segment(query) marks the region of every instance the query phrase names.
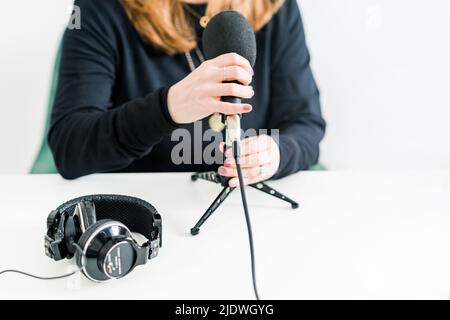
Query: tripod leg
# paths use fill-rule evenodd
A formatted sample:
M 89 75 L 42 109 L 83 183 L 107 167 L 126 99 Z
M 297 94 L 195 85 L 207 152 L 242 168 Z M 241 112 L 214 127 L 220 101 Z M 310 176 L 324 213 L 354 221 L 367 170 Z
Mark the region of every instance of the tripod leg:
M 230 179 L 230 178 L 221 176 L 216 172 L 212 171 L 210 172 L 201 172 L 193 173 L 191 176 L 191 180 L 195 182 L 199 179 L 200 179 L 220 184 L 223 186 L 227 185 Z
M 236 187 L 232 187 L 226 186 L 223 189 L 208 209 L 193 228 L 191 228 L 191 233 L 192 235 L 196 235 L 200 232 L 200 228 L 206 221 L 216 210 L 228 196 L 235 188 Z
M 250 185 L 252 187 L 256 189 L 261 191 L 278 198 L 291 204 L 292 209 L 297 209 L 299 206 L 299 204 L 293 200 L 282 194 L 270 187 L 266 184 L 262 182 Z
M 212 172 L 200 172 L 194 173 L 191 175 L 191 179 L 192 181 L 196 181 L 199 179 L 201 179 L 206 180 L 211 182 L 220 183 L 220 177 L 216 172 L 210 171 Z

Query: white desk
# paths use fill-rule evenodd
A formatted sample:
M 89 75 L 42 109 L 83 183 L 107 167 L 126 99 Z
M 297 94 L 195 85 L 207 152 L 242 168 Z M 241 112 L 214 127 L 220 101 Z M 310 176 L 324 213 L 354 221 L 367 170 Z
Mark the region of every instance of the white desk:
M 450 172 L 402 173 L 305 172 L 270 184 L 300 203 L 299 210 L 291 210 L 288 204 L 249 188 L 248 194 L 257 253 L 257 272 L 260 294 L 264 299 L 358 299 L 427 298 L 448 299 L 450 290 Z M 56 275 L 67 272 L 73 262 L 54 262 L 44 255 L 43 242 L 47 214 L 61 203 L 72 198 L 91 193 L 117 193 L 140 197 L 152 203 L 163 216 L 163 246 L 158 257 L 143 267 L 138 267 L 125 279 L 99 284 L 90 282 L 80 275 L 67 279 L 52 281 L 40 281 L 14 274 L 0 275 L 0 298 L 65 298 L 226 299 L 253 299 L 248 241 L 239 193 L 235 192 L 204 226 L 197 237 L 189 236 L 190 229 L 220 190 L 220 186 L 204 181 L 191 182 L 188 174 L 125 174 L 121 175 L 96 175 L 73 181 L 65 181 L 58 176 L 0 176 L 0 269 L 17 268 L 39 274 Z

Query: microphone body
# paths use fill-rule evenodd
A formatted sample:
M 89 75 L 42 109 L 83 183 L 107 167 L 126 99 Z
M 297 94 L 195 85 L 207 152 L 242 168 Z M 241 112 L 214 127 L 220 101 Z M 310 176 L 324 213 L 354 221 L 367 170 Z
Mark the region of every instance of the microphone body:
M 256 60 L 256 40 L 254 32 L 252 28 L 245 17 L 235 11 L 226 11 L 220 13 L 211 19 L 203 33 L 203 46 L 206 58 L 211 59 L 226 53 L 234 52 L 247 59 L 253 68 Z M 226 128 L 226 144 L 227 148 L 232 148 L 233 156 L 235 160 L 243 206 L 247 225 L 249 240 L 251 258 L 252 276 L 253 286 L 256 299 L 259 300 L 259 296 L 256 283 L 255 258 L 251 223 L 246 198 L 244 180 L 240 162 L 240 149 L 241 133 L 240 116 L 236 114 L 226 116 L 225 124 Z M 225 96 L 222 101 L 233 103 L 241 103 L 241 98 Z M 224 190 L 233 190 L 227 185 Z

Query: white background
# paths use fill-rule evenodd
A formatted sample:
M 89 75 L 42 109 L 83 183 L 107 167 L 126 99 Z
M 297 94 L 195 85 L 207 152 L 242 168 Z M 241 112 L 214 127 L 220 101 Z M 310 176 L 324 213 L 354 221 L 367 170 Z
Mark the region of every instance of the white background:
M 322 161 L 329 169 L 368 170 L 450 169 L 450 104 L 447 94 L 450 90 L 450 1 L 444 0 L 300 0 L 309 44 L 313 58 L 312 63 L 322 94 L 323 111 L 328 123 L 327 135 L 322 145 Z M 30 168 L 41 141 L 53 62 L 58 43 L 70 10 L 71 0 L 0 1 L 0 173 L 26 173 Z

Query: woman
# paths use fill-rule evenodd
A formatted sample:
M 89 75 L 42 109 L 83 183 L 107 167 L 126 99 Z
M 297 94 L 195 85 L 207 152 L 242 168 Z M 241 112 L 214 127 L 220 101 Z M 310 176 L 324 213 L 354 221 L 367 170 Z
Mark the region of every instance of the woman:
M 230 178 L 230 185 L 237 185 L 237 174 L 230 154 L 225 152 L 226 160 L 222 165 L 201 163 L 174 164 L 171 158 L 171 151 L 177 143 L 170 136 L 177 128 L 186 128 L 196 140 L 194 122 L 202 125 L 202 130 L 208 129 L 208 118 L 215 113 L 233 114 L 242 113 L 242 129 L 279 129 L 279 141 L 268 135 L 263 134 L 245 139 L 242 144 L 243 175 L 247 184 L 274 178 L 280 178 L 311 166 L 317 162 L 319 154 L 319 143 L 324 136 L 325 124 L 321 114 L 318 91 L 309 64 L 309 53 L 296 0 L 121 0 L 76 0 L 81 12 L 81 30 L 67 30 L 64 36 L 57 95 L 55 100 L 48 139 L 58 170 L 64 178 L 71 179 L 97 172 L 218 171 L 222 175 Z M 256 31 L 257 45 L 257 60 L 253 70 L 247 59 L 231 53 L 203 63 L 201 47 L 201 34 L 206 23 L 214 14 L 227 9 L 237 10 L 246 16 Z M 220 102 L 220 97 L 232 95 L 247 99 L 240 106 Z M 222 83 L 235 80 L 241 84 Z

